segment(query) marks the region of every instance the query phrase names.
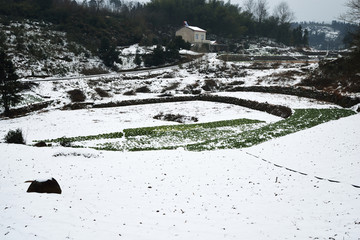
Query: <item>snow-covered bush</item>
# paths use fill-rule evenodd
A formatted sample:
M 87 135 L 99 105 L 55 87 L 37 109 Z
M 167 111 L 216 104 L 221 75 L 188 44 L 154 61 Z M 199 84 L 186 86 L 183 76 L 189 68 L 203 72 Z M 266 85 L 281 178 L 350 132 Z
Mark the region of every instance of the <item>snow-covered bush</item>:
M 81 102 L 85 101 L 86 97 L 84 93 L 81 90 L 77 89 L 73 89 L 75 90 L 68 91 L 69 96 L 72 102 Z
M 7 143 L 24 144 L 25 144 L 25 140 L 23 136 L 22 130 L 21 129 L 17 129 L 15 130 L 10 130 L 4 138 L 5 142 Z
M 179 114 L 173 114 L 169 113 L 169 114 L 160 113 L 156 115 L 152 118 L 159 120 L 168 121 L 172 121 L 180 123 L 197 122 L 198 122 L 198 118 L 193 116 L 187 116 Z

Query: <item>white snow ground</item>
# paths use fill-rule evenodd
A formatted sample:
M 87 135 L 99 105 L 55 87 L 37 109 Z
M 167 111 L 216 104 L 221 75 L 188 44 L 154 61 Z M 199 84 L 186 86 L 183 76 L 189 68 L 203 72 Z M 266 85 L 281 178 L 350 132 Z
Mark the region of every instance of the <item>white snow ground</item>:
M 180 150 L 140 152 L 111 152 L 57 147 L 42 148 L 0 143 L 2 166 L 0 170 L 0 234 L 2 239 L 208 239 L 357 239 L 360 235 L 360 190 L 350 184 L 360 185 L 359 168 L 360 130 L 358 126 L 360 114 L 330 122 L 249 148 L 240 150 L 220 150 L 208 152 L 191 152 Z M 56 178 L 63 190 L 62 195 L 26 193 L 28 185 L 23 181 L 51 177 Z M 277 167 L 273 163 L 309 174 L 304 175 Z M 341 181 L 336 183 L 318 179 L 314 176 Z M 86 110 L 62 112 L 62 114 L 77 114 Z M 82 127 L 90 129 L 95 126 L 84 122 Z M 48 133 L 48 128 L 41 128 L 38 132 Z M 65 128 L 70 123 L 65 121 L 60 128 Z M 18 118 L 27 123 L 30 118 Z M 2 124 L 2 129 L 8 125 Z
M 0 120 L 0 139 L 3 139 L 10 129 L 14 130 L 18 128 L 22 129 L 28 144 L 32 144 L 32 140 L 39 140 L 59 138 L 64 136 L 69 137 L 83 136 L 114 132 L 119 132 L 126 128 L 146 127 L 155 126 L 179 124 L 174 122 L 157 120 L 152 117 L 160 113 L 169 114 L 179 114 L 187 116 L 193 116 L 199 119 L 198 123 L 245 118 L 266 121 L 267 123 L 279 121 L 281 118 L 262 112 L 235 105 L 200 101 L 193 101 L 191 102 L 181 102 L 154 104 L 98 109 L 87 109 L 71 111 L 61 111 L 59 110 L 29 115 L 24 117 L 5 120 Z

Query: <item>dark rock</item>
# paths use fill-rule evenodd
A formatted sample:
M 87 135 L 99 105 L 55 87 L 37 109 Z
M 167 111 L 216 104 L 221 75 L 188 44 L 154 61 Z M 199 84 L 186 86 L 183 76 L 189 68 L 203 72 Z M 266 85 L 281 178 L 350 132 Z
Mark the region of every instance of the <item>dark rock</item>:
M 47 193 L 52 193 L 61 194 L 62 192 L 62 191 L 57 181 L 53 178 L 52 178 L 45 181 L 33 180 L 35 181 L 25 181 L 27 182 L 31 182 L 31 183 L 27 191 L 28 192 Z
M 138 88 L 135 90 L 135 92 L 140 93 L 150 93 L 151 92 L 149 88 L 147 86 L 143 86 Z
M 34 144 L 34 146 L 39 147 L 45 147 L 48 145 L 43 141 L 39 141 L 41 142 L 36 142 L 38 143 Z

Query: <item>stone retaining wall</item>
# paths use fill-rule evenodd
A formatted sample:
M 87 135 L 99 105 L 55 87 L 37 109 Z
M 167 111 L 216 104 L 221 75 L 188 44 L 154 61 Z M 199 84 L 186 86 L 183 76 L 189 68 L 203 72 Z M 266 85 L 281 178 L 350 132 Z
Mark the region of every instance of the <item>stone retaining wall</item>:
M 275 93 L 303 97 L 315 99 L 320 101 L 324 101 L 334 103 L 342 107 L 347 108 L 351 107 L 359 103 L 360 103 L 360 98 L 356 98 L 345 96 L 335 93 L 331 93 L 320 91 L 316 91 L 299 87 L 288 87 L 272 86 L 268 87 L 260 86 L 253 86 L 247 87 L 238 86 L 234 87 L 230 87 L 225 89 L 225 91 L 232 92 L 239 92 L 237 91 L 246 92 L 254 92 Z
M 53 100 L 49 101 L 38 103 L 31 104 L 23 107 L 10 109 L 8 116 L 5 116 L 3 112 L 2 114 L 1 112 L 0 117 L 16 117 L 23 116 L 31 112 L 40 110 L 46 108 L 51 104 L 53 103 Z
M 252 109 L 266 112 L 270 114 L 278 116 L 284 118 L 286 118 L 292 115 L 291 109 L 287 107 L 279 105 L 275 105 L 267 103 L 262 103 L 254 101 L 236 98 L 234 97 L 219 96 L 207 95 L 193 95 L 189 96 L 183 96 L 171 97 L 157 98 L 143 99 L 127 100 L 115 102 L 103 103 L 91 105 L 94 108 L 117 107 L 122 106 L 127 106 L 147 104 L 164 103 L 173 102 L 196 101 L 203 101 L 218 102 L 232 104 L 245 107 Z

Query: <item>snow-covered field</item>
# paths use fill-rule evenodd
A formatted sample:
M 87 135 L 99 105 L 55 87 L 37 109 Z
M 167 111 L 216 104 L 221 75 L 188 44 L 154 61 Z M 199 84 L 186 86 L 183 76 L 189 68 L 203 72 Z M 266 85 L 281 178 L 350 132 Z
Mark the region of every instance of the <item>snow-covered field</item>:
M 360 114 L 326 123 L 310 129 L 270 141 L 251 148 L 239 150 L 222 150 L 207 152 L 191 152 L 180 150 L 141 152 L 102 152 L 89 149 L 75 149 L 58 147 L 42 148 L 1 143 L 2 158 L 0 194 L 0 229 L 1 239 L 224 239 L 357 239 L 360 235 L 360 190 L 350 184 L 360 184 L 359 167 L 360 130 L 358 126 Z M 27 185 L 24 180 L 53 177 L 59 181 L 63 191 L 62 195 L 26 193 Z M 277 167 L 272 162 L 308 174 L 304 175 Z M 340 181 L 336 183 L 318 179 L 314 176 Z
M 160 93 L 170 93 L 177 96 L 185 94 L 184 90 L 198 90 L 202 93 L 234 97 L 287 106 L 293 109 L 308 108 L 340 108 L 335 105 L 299 97 L 276 94 L 245 92 L 222 92 L 205 90 L 204 85 L 211 80 L 214 85 L 233 86 L 235 82 L 243 82 L 243 86 L 264 85 L 293 86 L 300 81 L 303 75 L 277 80 L 282 73 L 303 68 L 313 68 L 317 64 L 288 66 L 286 64 L 275 69 L 243 69 L 250 63 L 226 63 L 216 59 L 216 54 L 209 54 L 197 63 L 161 70 L 90 79 L 75 79 L 63 81 L 41 82 L 28 93 L 34 99 L 53 100 L 54 104 L 40 112 L 17 118 L 0 118 L 0 147 L 1 151 L 0 186 L 0 239 L 167 239 L 333 239 L 360 239 L 360 141 L 359 114 L 329 122 L 248 148 L 196 152 L 186 151 L 180 147 L 175 150 L 128 152 L 124 151 L 99 151 L 88 148 L 66 148 L 55 145 L 44 148 L 3 143 L 2 139 L 10 129 L 21 128 L 29 145 L 35 140 L 93 135 L 120 131 L 131 128 L 179 124 L 152 118 L 158 114 L 179 114 L 198 118 L 200 123 L 244 118 L 264 121 L 266 125 L 282 119 L 266 113 L 228 104 L 197 101 L 191 102 L 167 103 L 96 109 L 87 109 L 64 111 L 58 109 L 71 102 L 67 93 L 71 89 L 82 89 L 88 102 L 101 103 L 158 97 Z M 62 195 L 25 193 L 29 184 L 23 181 L 53 177 L 58 181 L 62 189 Z M 123 94 L 144 86 L 150 88 L 148 93 L 136 93 L 130 96 Z M 123 55 L 136 54 L 137 46 L 131 46 L 123 50 Z M 97 87 L 109 93 L 109 97 L 102 97 L 95 92 Z M 228 70 L 218 76 L 222 66 Z M 236 71 L 240 74 L 233 78 L 228 77 Z M 197 64 L 201 67 L 191 67 Z
M 358 126 L 360 114 L 330 122 L 249 148 L 234 150 L 223 150 L 195 152 L 181 150 L 130 152 L 113 152 L 59 147 L 43 148 L 1 143 L 2 160 L 0 192 L 0 234 L 2 239 L 198 239 L 357 239 L 360 235 L 360 189 L 352 185 L 360 185 L 359 168 L 360 130 Z M 35 139 L 95 134 L 120 130 L 131 127 L 162 125 L 171 123 L 152 119 L 158 112 L 177 113 L 199 117 L 200 122 L 240 118 L 249 118 L 272 122 L 280 120 L 268 114 L 228 104 L 192 102 L 67 111 L 52 111 L 14 119 L 0 120 L 1 138 L 10 129 L 19 127 L 24 130 L 28 143 Z M 275 94 L 270 97 L 263 94 L 247 93 L 247 98 L 260 101 L 265 96 L 270 103 L 285 104 L 296 108 L 307 107 L 334 107 L 303 99 Z M 23 181 L 51 177 L 56 178 L 63 190 L 62 195 L 26 193 L 28 184 Z M 231 96 L 244 97 L 236 94 Z

